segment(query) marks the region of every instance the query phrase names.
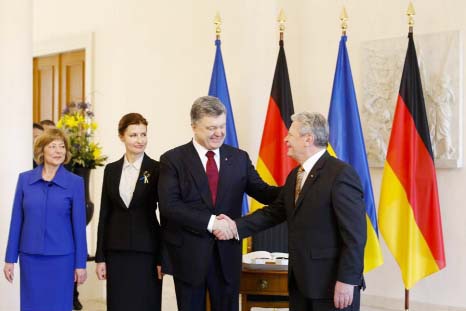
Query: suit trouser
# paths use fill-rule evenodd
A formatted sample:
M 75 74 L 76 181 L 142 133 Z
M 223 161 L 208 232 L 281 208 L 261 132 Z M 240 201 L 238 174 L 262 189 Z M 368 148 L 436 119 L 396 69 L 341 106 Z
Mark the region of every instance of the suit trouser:
M 221 266 L 217 247 L 215 244 L 213 253 L 206 278 L 200 285 L 191 285 L 175 277 L 174 276 L 175 289 L 178 307 L 179 311 L 206 311 L 206 290 L 208 290 L 210 295 L 211 311 L 239 311 L 239 285 L 226 282 Z
M 75 282 L 74 285 L 73 301 L 73 302 L 77 300 L 78 300 L 79 293 L 77 287 L 77 282 Z
M 295 280 L 293 276 L 290 279 L 289 289 L 290 307 L 290 311 L 332 311 L 336 310 L 341 311 L 360 311 L 360 287 L 355 285 L 352 304 L 346 308 L 342 309 L 336 309 L 334 303 L 333 297 L 328 299 L 311 299 L 305 296 L 298 288 Z

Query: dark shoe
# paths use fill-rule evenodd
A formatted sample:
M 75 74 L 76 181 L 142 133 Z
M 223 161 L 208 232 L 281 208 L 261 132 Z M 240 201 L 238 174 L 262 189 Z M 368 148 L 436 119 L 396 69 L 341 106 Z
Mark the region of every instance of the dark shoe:
M 78 299 L 74 299 L 73 302 L 73 310 L 82 310 L 83 308 L 83 307 L 79 300 Z

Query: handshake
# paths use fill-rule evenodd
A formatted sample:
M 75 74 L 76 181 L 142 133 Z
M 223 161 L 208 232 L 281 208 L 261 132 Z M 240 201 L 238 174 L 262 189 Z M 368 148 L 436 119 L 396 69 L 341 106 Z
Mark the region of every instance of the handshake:
M 217 216 L 216 217 L 213 224 L 212 232 L 218 240 L 229 240 L 234 238 L 238 240 L 239 240 L 236 224 L 232 219 L 227 216 L 223 214 L 221 214 Z

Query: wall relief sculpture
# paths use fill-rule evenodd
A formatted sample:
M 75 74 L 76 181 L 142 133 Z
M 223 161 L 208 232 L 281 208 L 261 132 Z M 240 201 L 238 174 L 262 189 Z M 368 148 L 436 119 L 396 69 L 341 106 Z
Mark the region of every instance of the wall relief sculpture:
M 415 35 L 415 41 L 429 125 L 433 151 L 437 168 L 456 168 L 462 166 L 462 104 L 463 100 L 462 89 L 462 49 L 459 31 L 420 35 Z M 362 42 L 362 63 L 361 70 L 362 78 L 359 92 L 362 100 L 360 105 L 361 115 L 369 163 L 373 167 L 383 167 L 392 125 L 394 111 L 397 99 L 408 40 L 404 37 Z

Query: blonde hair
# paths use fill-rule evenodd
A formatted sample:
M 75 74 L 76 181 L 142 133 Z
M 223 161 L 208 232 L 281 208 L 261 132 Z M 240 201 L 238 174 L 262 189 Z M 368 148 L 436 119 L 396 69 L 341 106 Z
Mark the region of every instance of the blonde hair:
M 37 137 L 34 143 L 34 159 L 37 164 L 40 165 L 44 163 L 44 148 L 49 144 L 55 140 L 60 140 L 64 141 L 66 153 L 65 157 L 64 164 L 68 164 L 71 159 L 71 156 L 69 139 L 61 129 L 55 128 L 51 128 L 44 131 L 41 135 Z

